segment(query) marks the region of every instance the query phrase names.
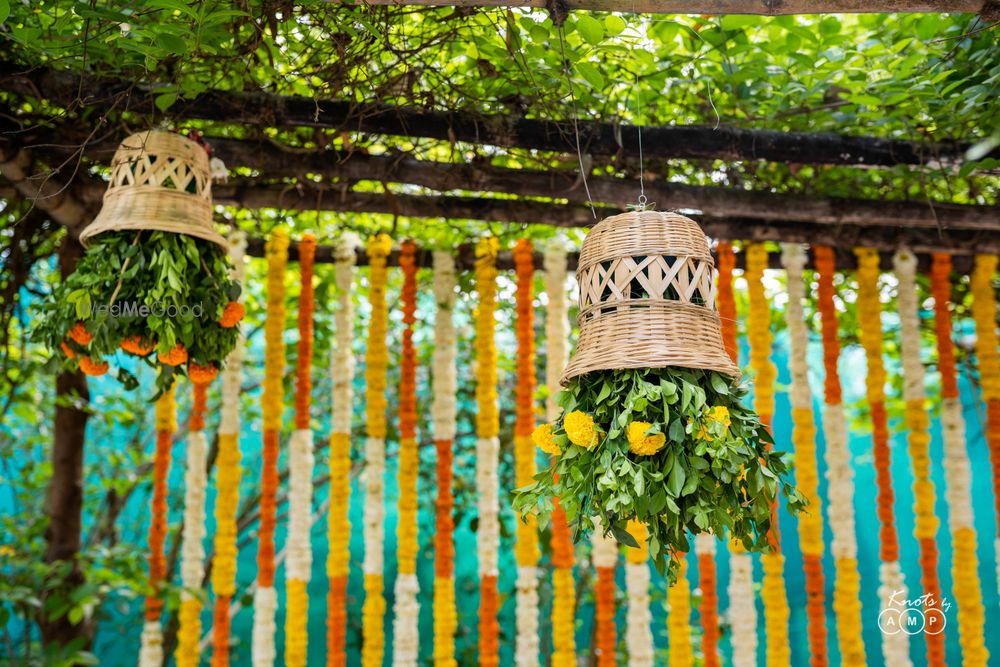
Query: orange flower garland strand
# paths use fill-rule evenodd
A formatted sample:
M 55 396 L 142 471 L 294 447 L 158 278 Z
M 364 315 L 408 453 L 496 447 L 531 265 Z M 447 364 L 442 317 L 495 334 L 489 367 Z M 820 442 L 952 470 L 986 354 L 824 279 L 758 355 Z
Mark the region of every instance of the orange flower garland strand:
M 274 587 L 276 506 L 278 479 L 279 437 L 283 407 L 283 381 L 285 358 L 283 335 L 285 320 L 285 279 L 289 241 L 286 230 L 279 228 L 271 233 L 266 246 L 267 270 L 267 305 L 265 327 L 265 361 L 262 397 L 263 444 L 261 470 L 260 524 L 258 534 L 258 551 L 257 556 L 258 586 L 254 599 L 254 613 L 252 637 L 252 659 L 254 667 L 270 667 L 275 661 L 275 617 L 277 598 Z
M 888 427 L 884 393 L 885 373 L 882 357 L 883 342 L 879 288 L 878 287 L 880 254 L 873 248 L 858 248 L 854 250 L 858 259 L 857 280 L 858 284 L 857 303 L 860 341 L 865 350 L 867 362 L 866 397 L 870 407 L 873 432 L 873 453 L 878 487 L 877 512 L 880 522 L 880 611 L 888 610 L 891 598 L 906 599 L 908 594 L 899 563 L 899 549 L 893 508 L 894 496 L 892 485 Z M 904 632 L 882 632 L 883 655 L 888 665 L 910 666 L 908 633 Z
M 401 302 L 404 326 L 400 370 L 399 403 L 399 426 L 400 448 L 398 468 L 398 486 L 399 490 L 397 540 L 398 574 L 395 588 L 393 664 L 397 667 L 417 667 L 420 643 L 418 629 L 419 606 L 417 600 L 419 588 L 416 572 L 416 562 L 418 551 L 417 494 L 419 456 L 417 443 L 416 352 L 413 341 L 413 326 L 415 322 L 417 284 L 416 245 L 411 241 L 404 241 L 401 246 L 400 265 L 403 275 Z
M 531 484 L 536 473 L 534 445 L 531 436 L 535 426 L 534 403 L 535 373 L 535 348 L 533 318 L 533 289 L 534 271 L 533 248 L 530 240 L 521 238 L 515 246 L 513 253 L 517 282 L 516 302 L 517 364 L 515 443 L 515 488 Z M 517 608 L 517 633 L 515 651 L 517 665 L 527 667 L 538 664 L 539 649 L 538 622 L 538 567 L 539 552 L 536 523 L 533 514 L 517 522 L 516 560 L 518 565 L 516 598 Z
M 594 594 L 595 600 L 595 644 L 594 651 L 598 667 L 613 667 L 617 664 L 616 651 L 615 592 L 616 588 L 615 579 L 618 557 L 618 544 L 612 536 L 603 534 L 603 526 L 595 518 L 595 528 L 592 538 L 592 558 L 597 577 Z
M 478 492 L 479 525 L 477 535 L 477 546 L 480 582 L 479 628 L 479 664 L 483 667 L 497 667 L 499 660 L 498 589 L 499 509 L 497 468 L 499 447 L 499 424 L 497 386 L 497 354 L 494 340 L 496 300 L 496 260 L 499 247 L 497 239 L 487 236 L 476 245 L 475 284 L 480 299 L 476 316 L 476 394 L 477 408 L 476 485 Z
M 774 385 L 778 372 L 770 357 L 772 344 L 769 303 L 765 294 L 762 280 L 764 271 L 768 264 L 768 252 L 763 244 L 755 243 L 749 245 L 746 255 L 746 276 L 749 294 L 749 308 L 747 324 L 751 358 L 751 366 L 755 374 L 755 390 L 754 401 L 762 425 L 770 431 L 774 411 Z M 784 557 L 780 551 L 776 498 L 772 505 L 769 541 L 773 551 L 762 554 L 764 577 L 762 584 L 766 632 L 767 665 L 775 667 L 790 665 L 790 646 L 788 635 L 789 610 L 783 574 Z
M 937 572 L 938 556 L 936 538 L 939 521 L 935 514 L 935 488 L 930 476 L 929 435 L 929 416 L 925 406 L 924 371 L 920 350 L 919 309 L 916 280 L 916 256 L 904 249 L 896 252 L 893 261 L 899 284 L 897 301 L 899 310 L 901 354 L 903 371 L 903 397 L 905 401 L 905 422 L 908 429 L 908 447 L 914 474 L 914 492 L 915 534 L 920 545 L 921 583 L 929 602 L 924 608 L 928 666 L 939 667 L 945 664 L 944 630 L 945 621 L 941 608 L 941 587 Z M 930 615 L 928 607 L 936 608 L 936 613 Z
M 438 488 L 435 529 L 434 646 L 434 667 L 456 667 L 454 640 L 457 624 L 454 572 L 453 509 L 453 460 L 452 447 L 455 436 L 457 413 L 456 399 L 457 383 L 456 371 L 457 342 L 454 318 L 457 283 L 454 258 L 449 251 L 435 251 L 433 256 L 434 268 L 434 291 L 437 308 L 435 319 L 432 386 L 433 392 L 432 419 L 437 458 L 436 471 Z
M 566 516 L 557 499 L 553 499 L 552 525 L 551 532 L 553 605 L 552 610 L 552 667 L 576 667 L 575 627 L 575 589 L 573 575 L 574 556 L 572 539 Z M 560 377 L 567 362 L 568 321 L 565 289 L 567 274 L 567 257 L 565 248 L 557 242 L 550 242 L 544 253 L 544 277 L 548 304 L 546 322 L 546 381 L 548 392 L 546 403 L 546 420 L 554 423 L 561 411 L 556 401 Z
M 998 535 L 995 541 L 995 552 L 997 556 L 997 583 L 1000 584 L 1000 343 L 997 332 L 997 302 L 993 284 L 998 264 L 997 255 L 976 255 L 975 262 L 969 285 L 972 296 L 972 314 L 975 322 L 976 338 L 975 348 L 983 399 L 987 408 L 987 420 L 986 437 L 993 473 L 993 488 L 998 520 Z
M 791 380 L 789 389 L 793 425 L 792 438 L 796 460 L 796 482 L 809 504 L 809 509 L 799 515 L 799 534 L 803 560 L 807 598 L 806 609 L 808 624 L 810 663 L 811 667 L 827 667 L 827 635 L 825 611 L 825 585 L 822 565 L 823 545 L 823 515 L 818 489 L 819 478 L 816 450 L 816 430 L 812 405 L 812 394 L 809 383 L 807 354 L 808 332 L 804 317 L 803 304 L 806 291 L 803 275 L 806 259 L 804 248 L 798 244 L 784 244 L 781 261 L 787 272 L 788 303 L 785 312 L 788 333 Z
M 732 620 L 733 667 L 750 667 L 756 665 L 757 640 L 757 614 L 754 591 L 752 559 L 739 542 L 730 540 L 729 544 L 730 554 L 730 577 L 728 587 L 730 602 L 729 616 Z M 721 242 L 717 246 L 718 260 L 717 307 L 719 311 L 723 343 L 734 363 L 739 363 L 736 319 L 736 309 L 733 288 L 733 270 L 735 266 L 735 257 L 731 243 Z M 706 657 L 706 665 L 718 663 L 717 630 L 716 626 L 709 630 L 706 626 L 703 650 Z M 707 601 L 703 598 L 701 613 L 703 625 L 717 621 L 716 609 L 706 610 Z
M 161 622 L 163 603 L 159 593 L 166 574 L 166 563 L 164 550 L 167 526 L 167 479 L 169 472 L 172 438 L 176 428 L 176 410 L 173 385 L 157 400 L 155 412 L 156 442 L 153 473 L 153 493 L 149 537 L 149 583 L 153 592 L 145 598 L 144 622 L 138 663 L 140 667 L 161 667 L 163 660 L 163 640 Z
M 823 422 L 827 445 L 826 451 L 827 475 L 829 482 L 829 517 L 833 541 L 832 548 L 835 564 L 834 610 L 837 621 L 839 647 L 844 664 L 865 665 L 866 659 L 862 636 L 860 593 L 860 580 L 857 561 L 857 545 L 855 531 L 853 471 L 851 467 L 838 367 L 840 350 L 837 315 L 834 300 L 835 290 L 833 282 L 835 260 L 832 248 L 817 245 L 814 249 L 816 270 L 818 274 L 818 308 L 820 312 L 825 368 L 825 402 Z
M 181 577 L 183 588 L 180 605 L 175 660 L 178 667 L 198 667 L 201 652 L 200 645 L 202 599 L 196 592 L 200 589 L 204 571 L 205 501 L 207 482 L 206 466 L 208 445 L 204 432 L 204 417 L 207 407 L 207 383 L 195 383 L 186 449 L 185 476 L 184 519 L 181 550 Z
M 309 605 L 307 588 L 311 577 L 312 564 L 311 531 L 312 479 L 314 465 L 313 436 L 310 428 L 311 378 L 313 343 L 314 295 L 313 282 L 316 241 L 314 236 L 306 234 L 298 244 L 300 279 L 299 309 L 297 322 L 299 338 L 297 348 L 295 403 L 295 427 L 289 445 L 289 492 L 286 573 L 285 662 L 288 667 L 305 667 L 308 649 L 307 625 Z
M 363 630 L 362 667 L 381 667 L 384 654 L 384 634 L 383 619 L 386 608 L 383 592 L 384 506 L 384 484 L 386 421 L 387 330 L 388 310 L 386 299 L 387 259 L 391 249 L 391 240 L 386 234 L 371 237 L 368 244 L 370 280 L 369 297 L 371 312 L 368 340 L 366 378 L 366 410 L 367 424 L 364 520 L 364 546 L 365 600 L 362 611 Z
M 235 592 L 235 580 L 237 561 L 237 528 L 236 515 L 239 503 L 240 465 L 241 456 L 239 440 L 240 428 L 240 392 L 244 339 L 241 333 L 236 344 L 227 358 L 225 367 L 221 374 L 222 392 L 216 468 L 216 486 L 214 552 L 211 577 L 213 591 L 215 595 L 212 634 L 212 667 L 228 667 L 230 644 L 230 605 Z M 239 230 L 229 236 L 229 254 L 233 264 L 232 278 L 242 284 L 245 274 L 246 235 Z
M 989 653 L 985 646 L 985 612 L 978 573 L 977 538 L 974 525 L 974 511 L 971 492 L 971 467 L 966 447 L 964 418 L 958 389 L 949 305 L 951 298 L 951 260 L 949 255 L 937 252 L 933 257 L 931 273 L 931 290 L 934 297 L 934 319 L 941 385 L 942 408 L 941 412 L 946 488 L 953 547 L 952 570 L 954 594 L 957 602 L 958 626 L 963 665 L 967 667 L 985 667 L 989 661 Z
M 352 349 L 354 316 L 353 303 L 353 284 L 356 249 L 361 242 L 353 233 L 345 233 L 338 241 L 334 249 L 336 307 L 334 311 L 335 333 L 330 369 L 332 386 L 331 399 L 331 427 L 329 461 L 330 475 L 330 504 L 328 512 L 328 537 L 329 549 L 326 566 L 329 583 L 327 606 L 327 667 L 342 667 L 346 666 L 347 588 L 350 566 L 349 542 L 351 530 L 349 515 L 351 460 L 351 431 L 353 398 L 354 354 Z

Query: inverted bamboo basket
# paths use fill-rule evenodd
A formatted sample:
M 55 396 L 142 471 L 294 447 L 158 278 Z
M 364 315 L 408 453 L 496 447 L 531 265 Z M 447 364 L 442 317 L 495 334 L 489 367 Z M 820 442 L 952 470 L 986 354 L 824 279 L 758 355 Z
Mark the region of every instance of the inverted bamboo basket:
M 694 221 L 679 214 L 648 211 L 633 211 L 610 217 L 595 225 L 583 242 L 577 272 L 580 291 L 578 321 L 580 332 L 578 345 L 560 381 L 564 386 L 573 378 L 597 370 L 673 367 L 714 370 L 735 378 L 740 378 L 740 371 L 724 349 L 719 316 L 715 308 L 715 266 L 705 235 Z
M 102 209 L 91 224 L 81 233 L 80 240 L 86 246 L 91 238 L 106 232 L 130 230 L 157 230 L 189 235 L 214 242 L 224 249 L 226 245 L 223 237 L 215 231 L 212 218 L 211 177 L 208 154 L 201 145 L 176 133 L 157 130 L 150 130 L 129 136 L 121 143 L 112 160 L 111 182 L 104 196 Z

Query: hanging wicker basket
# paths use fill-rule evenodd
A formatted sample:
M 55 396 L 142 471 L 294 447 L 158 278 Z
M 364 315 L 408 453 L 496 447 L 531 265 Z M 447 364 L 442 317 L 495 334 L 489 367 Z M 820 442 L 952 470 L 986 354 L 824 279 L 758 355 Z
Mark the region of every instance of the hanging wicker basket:
M 595 225 L 583 242 L 577 274 L 580 291 L 578 321 L 580 332 L 578 346 L 561 379 L 563 385 L 576 376 L 599 370 L 676 367 L 713 370 L 737 378 L 741 373 L 725 350 L 721 336 L 719 315 L 715 309 L 715 266 L 704 233 L 693 220 L 678 214 L 644 211 L 625 213 L 608 218 Z
M 105 194 L 102 209 L 91 224 L 81 234 L 80 241 L 86 246 L 89 240 L 101 233 L 128 230 L 157 230 L 189 235 L 211 241 L 226 249 L 225 239 L 214 230 L 212 215 L 211 176 L 208 153 L 201 145 L 176 133 L 153 130 L 130 135 L 121 143 L 112 160 L 111 182 Z

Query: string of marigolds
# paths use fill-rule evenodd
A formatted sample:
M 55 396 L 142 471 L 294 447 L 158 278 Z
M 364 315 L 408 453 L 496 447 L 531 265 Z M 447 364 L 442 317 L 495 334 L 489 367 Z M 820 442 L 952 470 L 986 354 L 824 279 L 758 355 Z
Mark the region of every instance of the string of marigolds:
M 626 564 L 625 569 L 627 595 L 626 644 L 629 667 L 652 667 L 654 658 L 654 645 L 651 628 L 650 597 L 649 593 L 650 573 L 648 563 L 647 530 L 644 523 L 631 521 L 629 531 L 639 547 L 625 547 Z
M 997 557 L 997 581 L 1000 585 L 1000 340 L 997 333 L 997 303 L 993 285 L 999 258 L 994 255 L 977 255 L 970 279 L 970 291 L 972 295 L 972 314 L 975 322 L 976 340 L 975 348 L 978 364 L 982 397 L 987 409 L 987 421 L 986 436 L 993 472 L 993 489 L 997 512 L 998 530 L 995 546 Z
M 240 466 L 241 456 L 239 440 L 240 426 L 240 395 L 244 338 L 241 333 L 221 373 L 221 400 L 216 473 L 215 529 L 211 578 L 212 588 L 215 595 L 212 632 L 212 667 L 228 667 L 230 643 L 230 607 L 235 591 L 237 560 L 237 525 L 236 516 L 239 502 Z M 232 278 L 242 285 L 245 275 L 246 234 L 236 230 L 229 237 L 229 255 L 233 264 Z
M 807 353 L 808 345 L 808 331 L 804 317 L 803 304 L 806 291 L 803 275 L 806 259 L 804 248 L 798 244 L 785 244 L 782 248 L 782 263 L 787 273 L 788 302 L 785 311 L 789 340 L 789 362 L 791 379 L 789 393 L 792 411 L 792 439 L 796 456 L 796 479 L 798 487 L 809 503 L 809 509 L 799 516 L 799 535 L 805 576 L 807 625 L 811 667 L 823 667 L 827 665 L 827 636 L 825 612 L 825 586 L 822 565 L 823 545 L 823 523 L 822 508 L 818 490 L 819 478 L 816 450 L 816 430 L 812 405 L 812 393 L 809 385 Z
M 576 604 L 573 574 L 574 555 L 571 535 L 566 516 L 558 501 L 554 497 L 550 538 L 553 594 L 552 617 L 552 667 L 572 667 L 576 665 L 575 626 L 575 610 Z M 548 391 L 546 402 L 546 419 L 550 423 L 557 419 L 561 411 L 556 399 L 561 375 L 566 364 L 568 351 L 566 344 L 569 333 L 565 288 L 567 276 L 567 256 L 565 247 L 553 240 L 544 251 L 544 281 L 548 302 L 546 321 L 546 343 L 547 347 L 546 384 Z M 550 424 L 540 426 L 542 437 L 534 442 L 549 455 L 559 455 L 559 447 L 551 448 L 551 439 L 545 436 L 546 428 L 551 435 Z
M 833 249 L 818 245 L 814 249 L 816 270 L 818 275 L 818 307 L 820 311 L 825 373 L 825 404 L 823 414 L 823 423 L 826 441 L 827 476 L 829 483 L 829 519 L 833 537 L 832 548 L 835 564 L 834 610 L 837 622 L 839 648 L 844 664 L 865 665 L 866 661 L 862 635 L 860 589 L 855 530 L 853 473 L 848 449 L 846 425 L 838 367 L 840 349 L 833 279 L 836 267 Z
M 327 603 L 327 667 L 342 667 L 346 666 L 347 592 L 350 560 L 349 543 L 351 528 L 349 517 L 351 458 L 351 431 L 353 396 L 354 356 L 352 348 L 354 313 L 352 291 L 356 259 L 356 249 L 360 242 L 354 234 L 348 232 L 341 236 L 335 247 L 335 294 L 336 304 L 334 312 L 335 337 L 330 366 L 331 382 L 331 427 L 329 460 L 330 476 L 330 500 L 328 519 L 328 536 L 329 550 L 326 565 L 329 587 Z
M 916 257 L 909 250 L 901 250 L 894 253 L 893 262 L 899 283 L 897 300 L 900 320 L 900 337 L 903 374 L 903 397 L 905 401 L 905 425 L 909 429 L 908 448 L 914 475 L 913 489 L 914 493 L 915 535 L 920 545 L 921 582 L 924 594 L 928 596 L 930 610 L 925 608 L 925 634 L 928 664 L 933 667 L 945 664 L 944 636 L 945 620 L 941 606 L 941 588 L 937 573 L 938 559 L 936 536 L 939 522 L 935 512 L 935 488 L 930 478 L 929 435 L 929 416 L 925 406 L 924 369 L 920 353 L 920 335 L 916 276 Z
M 682 558 L 678 569 L 676 582 L 668 586 L 667 597 L 669 658 L 669 667 L 694 667 L 694 656 L 691 638 L 691 622 L 690 589 L 687 577 L 687 560 Z
M 612 536 L 604 534 L 603 528 L 597 519 L 592 539 L 592 560 L 596 575 L 596 581 L 594 593 L 595 605 L 594 621 L 595 625 L 595 635 L 594 650 L 597 667 L 612 667 L 617 664 L 616 655 L 617 638 L 615 620 L 615 578 L 619 551 L 617 542 Z
M 755 392 L 754 401 L 762 425 L 770 430 L 774 409 L 774 385 L 778 372 L 770 357 L 772 342 L 769 303 L 764 291 L 762 279 L 768 260 L 768 253 L 763 243 L 749 244 L 746 255 L 746 269 L 745 276 L 748 284 L 749 306 L 747 325 L 750 348 L 751 366 L 755 375 Z M 764 572 L 762 587 L 767 644 L 767 663 L 776 667 L 790 664 L 790 644 L 788 640 L 788 629 L 789 611 L 783 574 L 784 557 L 781 553 L 778 526 L 776 498 L 772 505 L 770 532 L 771 551 L 763 554 L 761 558 Z
M 312 496 L 312 478 L 314 463 L 312 432 L 310 428 L 311 378 L 310 374 L 312 365 L 314 304 L 313 276 L 316 239 L 307 233 L 298 244 L 300 277 L 300 288 L 298 318 L 298 335 L 295 398 L 295 428 L 289 444 L 289 519 L 286 568 L 286 590 L 287 606 L 285 632 L 285 660 L 287 667 L 305 667 L 308 645 L 307 625 L 309 604 L 307 587 L 311 577 L 312 555 L 310 540 Z
M 267 270 L 267 296 L 265 330 L 265 360 L 262 396 L 263 448 L 261 468 L 260 517 L 257 560 L 258 579 L 254 602 L 252 641 L 252 659 L 255 667 L 270 667 L 274 663 L 276 652 L 274 639 L 276 634 L 275 617 L 277 598 L 274 586 L 275 568 L 275 537 L 279 442 L 283 404 L 283 379 L 285 359 L 283 336 L 285 320 L 285 278 L 289 241 L 286 230 L 279 228 L 271 233 L 266 246 Z
M 167 571 L 164 552 L 167 524 L 167 479 L 169 472 L 172 438 L 176 428 L 176 409 L 173 384 L 156 400 L 155 415 L 156 441 L 153 472 L 153 494 L 150 512 L 149 547 L 149 583 L 150 591 L 145 600 L 144 620 L 139 657 L 139 667 L 161 667 L 163 660 L 163 638 L 161 624 L 162 605 L 161 588 Z
M 475 284 L 480 298 L 476 318 L 476 390 L 477 412 L 476 481 L 479 494 L 478 502 L 479 520 L 477 545 L 480 583 L 479 626 L 479 664 L 485 667 L 495 667 L 499 662 L 498 589 L 498 567 L 499 533 L 497 468 L 499 447 L 499 425 L 496 364 L 497 354 L 494 340 L 496 300 L 496 259 L 499 247 L 497 239 L 489 236 L 479 241 L 476 247 Z
M 181 553 L 181 578 L 182 588 L 175 658 L 178 667 L 197 667 L 200 657 L 200 645 L 202 600 L 200 593 L 204 568 L 205 507 L 207 482 L 206 463 L 208 445 L 204 432 L 208 385 L 218 372 L 214 367 L 192 367 L 188 371 L 193 384 L 193 396 L 186 450 L 185 474 L 184 513 Z
M 399 667 L 416 667 L 419 653 L 418 619 L 419 609 L 417 598 L 419 587 L 416 572 L 416 560 L 418 551 L 417 486 L 419 467 L 419 457 L 417 441 L 416 352 L 413 341 L 413 328 L 415 321 L 417 284 L 416 245 L 411 241 L 403 241 L 399 260 L 403 276 L 401 303 L 404 326 L 400 368 L 399 405 L 399 426 L 400 448 L 398 467 L 398 486 L 399 490 L 397 540 L 397 561 L 398 573 L 395 588 L 393 664 Z
M 858 284 L 857 307 L 860 341 L 865 350 L 867 359 L 866 396 L 870 408 L 873 433 L 873 454 L 878 488 L 877 511 L 880 522 L 880 612 L 889 609 L 893 598 L 906 599 L 908 595 L 899 561 L 899 549 L 893 509 L 894 493 L 892 486 L 888 427 L 884 388 L 886 378 L 882 357 L 883 342 L 879 288 L 879 253 L 873 248 L 858 248 L 854 251 L 858 259 L 857 280 Z M 909 635 L 905 632 L 882 632 L 883 656 L 888 664 L 904 666 L 912 664 L 909 657 Z
M 453 462 L 452 446 L 455 438 L 457 407 L 456 403 L 457 381 L 456 361 L 457 353 L 457 341 L 454 319 L 457 281 L 454 258 L 448 251 L 435 251 L 433 255 L 434 271 L 434 292 L 437 308 L 435 320 L 432 387 L 433 391 L 432 420 L 437 459 L 436 472 L 438 487 L 435 526 L 435 577 L 433 611 L 434 619 L 434 667 L 456 667 L 454 640 L 457 624 L 454 575 L 453 506 L 452 480 Z
M 757 637 L 757 613 L 754 595 L 753 570 L 752 558 L 739 541 L 730 539 L 730 577 L 727 591 L 730 601 L 729 617 L 732 626 L 733 667 L 751 667 L 756 665 Z M 733 270 L 735 266 L 735 255 L 731 244 L 723 242 L 718 245 L 717 307 L 719 312 L 723 345 L 733 360 L 738 366 L 738 354 L 735 299 L 733 288 Z M 707 642 L 706 655 L 717 653 L 717 646 Z
M 366 409 L 367 425 L 364 518 L 364 564 L 365 600 L 362 612 L 363 627 L 362 667 L 381 667 L 384 653 L 383 617 L 385 612 L 385 600 L 383 595 L 384 497 L 385 444 L 386 430 L 386 381 L 388 358 L 386 339 L 388 314 L 386 298 L 387 258 L 391 250 L 391 240 L 386 234 L 372 236 L 367 247 L 370 262 L 369 297 L 371 313 L 366 364 Z
M 517 282 L 516 300 L 517 366 L 515 441 L 515 487 L 530 485 L 536 472 L 534 447 L 531 436 L 535 426 L 534 405 L 535 371 L 535 348 L 533 318 L 533 286 L 534 274 L 533 247 L 530 240 L 521 238 L 515 246 L 513 253 Z M 518 566 L 516 599 L 517 611 L 516 664 L 525 667 L 538 664 L 539 647 L 538 608 L 538 567 L 539 551 L 537 535 L 537 523 L 534 515 L 529 514 L 522 517 L 517 526 L 516 561 Z
M 953 589 L 957 604 L 958 624 L 963 665 L 970 667 L 985 667 L 990 659 L 985 644 L 985 612 L 978 573 L 977 539 L 974 524 L 974 514 L 971 491 L 971 467 L 966 447 L 964 418 L 958 388 L 949 304 L 951 299 L 951 259 L 947 254 L 937 253 L 933 257 L 931 272 L 931 289 L 934 299 L 934 319 L 939 370 L 941 378 L 941 420 L 943 441 L 946 494 L 954 553 L 952 559 Z

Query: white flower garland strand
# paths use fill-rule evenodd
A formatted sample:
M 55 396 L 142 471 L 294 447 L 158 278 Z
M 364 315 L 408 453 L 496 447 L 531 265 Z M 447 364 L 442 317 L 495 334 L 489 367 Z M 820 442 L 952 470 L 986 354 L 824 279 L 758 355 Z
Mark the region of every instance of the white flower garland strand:
M 539 664 L 538 657 L 540 649 L 538 615 L 539 608 L 538 579 L 540 572 L 539 567 L 523 566 L 519 565 L 517 569 L 516 592 L 517 626 L 516 630 L 517 634 L 515 650 L 515 664 L 521 667 L 533 667 Z
M 312 494 L 312 478 L 314 463 L 312 430 L 307 429 L 293 431 L 289 445 L 289 522 L 287 543 L 286 572 L 286 580 L 309 581 L 312 565 L 312 553 L 310 537 Z
M 273 667 L 276 657 L 276 648 L 274 640 L 276 628 L 277 593 L 275 587 L 263 587 L 257 589 L 254 596 L 254 624 L 252 636 L 252 661 L 253 667 Z
M 637 563 L 627 562 L 625 571 L 628 600 L 625 638 L 628 651 L 630 667 L 653 667 L 654 648 L 651 625 L 650 597 L 649 593 L 650 577 L 648 562 Z M 645 552 L 645 544 L 641 547 Z
M 499 482 L 497 470 L 497 464 L 499 453 L 499 437 L 477 438 L 476 451 L 477 458 L 476 475 L 476 487 L 478 491 L 478 501 L 479 523 L 477 534 L 477 553 L 480 578 L 489 577 L 498 577 L 499 527 L 498 506 L 499 508 L 498 490 Z
M 159 621 L 145 620 L 141 636 L 141 642 L 138 663 L 139 667 L 162 667 L 164 661 L 163 648 L 163 638 L 161 626 Z
M 730 552 L 730 576 L 727 589 L 730 600 L 730 605 L 727 613 L 732 633 L 733 667 L 757 667 L 757 612 L 754 599 L 753 564 L 750 554 L 745 552 Z
M 564 245 L 553 240 L 546 248 L 543 256 L 545 292 L 548 300 L 545 326 L 546 330 L 547 361 L 546 366 L 546 382 L 548 393 L 546 401 L 546 420 L 552 422 L 559 418 L 560 409 L 556 401 L 556 396 L 559 390 L 559 380 L 567 362 L 568 351 L 567 340 L 569 336 L 566 293 L 567 269 L 567 253 Z

